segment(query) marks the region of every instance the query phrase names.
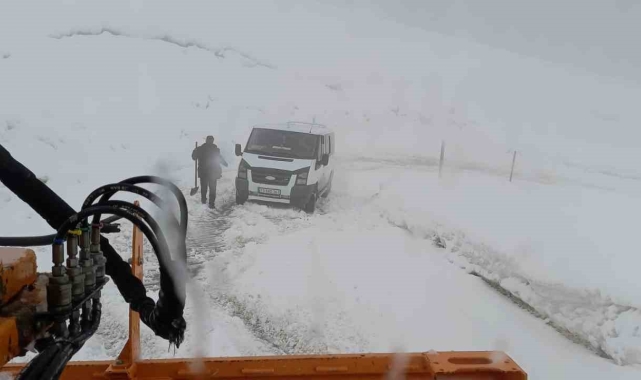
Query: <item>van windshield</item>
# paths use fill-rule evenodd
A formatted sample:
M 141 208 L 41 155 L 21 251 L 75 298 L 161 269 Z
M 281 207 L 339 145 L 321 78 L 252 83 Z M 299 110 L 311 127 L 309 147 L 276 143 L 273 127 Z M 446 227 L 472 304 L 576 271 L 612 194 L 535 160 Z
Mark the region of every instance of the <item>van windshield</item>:
M 319 136 L 306 133 L 259 128 L 255 128 L 252 132 L 246 147 L 245 152 L 259 154 L 281 157 L 303 159 L 313 159 L 317 157 L 317 152 Z

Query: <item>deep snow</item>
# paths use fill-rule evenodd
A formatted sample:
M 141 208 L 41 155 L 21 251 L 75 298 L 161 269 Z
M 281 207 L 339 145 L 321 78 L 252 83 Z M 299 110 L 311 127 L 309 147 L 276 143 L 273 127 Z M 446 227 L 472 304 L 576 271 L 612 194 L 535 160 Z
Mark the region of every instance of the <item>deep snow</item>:
M 247 13 L 242 1 L 210 13 L 158 2 L 116 2 L 101 5 L 41 3 L 47 18 L 26 22 L 33 9 L 21 4 L 0 6 L 0 142 L 76 208 L 95 187 L 139 174 L 157 173 L 175 180 L 187 192 L 194 177 L 190 149 L 207 134 L 213 134 L 230 164 L 219 186 L 220 213 L 212 213 L 190 199 L 190 265 L 194 275 L 187 312 L 190 329 L 178 356 L 415 350 L 505 350 L 535 378 L 639 378 L 641 361 L 641 288 L 635 274 L 640 262 L 634 248 L 641 176 L 635 166 L 634 133 L 624 127 L 638 122 L 638 88 L 456 40 L 380 22 L 367 14 L 333 13 L 337 9 L 316 4 L 279 8 L 267 2 L 252 5 L 256 13 Z M 338 168 L 333 193 L 313 217 L 291 210 L 252 204 L 233 206 L 234 142 L 244 144 L 252 123 L 315 119 L 337 129 Z M 105 292 L 105 316 L 101 329 L 75 359 L 107 359 L 115 356 L 124 342 L 126 307 L 112 285 Z M 52 229 L 0 185 L 0 204 L 2 236 L 47 233 Z M 144 357 L 170 357 L 166 343 L 143 328 Z M 526 302 L 545 322 L 525 311 L 468 271 L 483 275 Z M 438 181 L 438 152 L 442 140 L 446 141 L 445 177 Z M 156 268 L 152 258 L 146 264 L 145 282 L 155 290 Z M 130 235 L 127 230 L 113 241 L 126 258 Z M 512 150 L 518 150 L 515 182 L 507 182 Z M 38 264 L 44 270 L 50 266 L 48 249 L 38 249 Z M 446 250 L 431 245 L 435 235 L 446 241 Z M 580 343 L 572 343 L 553 328 L 563 329 Z

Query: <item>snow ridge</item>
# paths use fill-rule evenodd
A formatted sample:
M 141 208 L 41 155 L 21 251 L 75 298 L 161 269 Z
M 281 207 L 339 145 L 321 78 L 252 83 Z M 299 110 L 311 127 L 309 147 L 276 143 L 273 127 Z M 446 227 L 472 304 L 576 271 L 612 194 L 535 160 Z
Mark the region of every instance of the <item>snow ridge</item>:
M 448 260 L 470 273 L 481 278 L 492 287 L 532 314 L 544 320 L 549 325 L 573 342 L 584 346 L 602 357 L 611 359 L 619 365 L 628 365 L 641 364 L 641 310 L 632 306 L 621 304 L 602 294 L 599 290 L 573 289 L 561 284 L 551 284 L 534 280 L 519 271 L 516 264 L 511 259 L 487 245 L 471 241 L 463 232 L 437 224 L 427 225 L 419 220 L 412 220 L 409 213 L 395 213 L 384 211 L 391 224 L 407 231 L 416 236 L 435 242 L 445 239 Z
M 93 29 L 75 29 L 65 33 L 50 34 L 49 38 L 58 39 L 70 38 L 76 36 L 97 36 L 107 33 L 116 36 L 131 38 L 139 38 L 149 40 L 155 40 L 164 42 L 184 48 L 195 48 L 215 54 L 219 58 L 224 59 L 227 53 L 233 53 L 238 55 L 248 61 L 247 67 L 261 67 L 276 70 L 276 66 L 258 59 L 249 54 L 230 46 L 226 46 L 221 48 L 215 48 L 191 38 L 185 39 L 177 38 L 167 34 L 159 36 L 153 36 L 147 37 L 143 36 L 139 36 L 121 31 L 108 27 L 104 27 Z

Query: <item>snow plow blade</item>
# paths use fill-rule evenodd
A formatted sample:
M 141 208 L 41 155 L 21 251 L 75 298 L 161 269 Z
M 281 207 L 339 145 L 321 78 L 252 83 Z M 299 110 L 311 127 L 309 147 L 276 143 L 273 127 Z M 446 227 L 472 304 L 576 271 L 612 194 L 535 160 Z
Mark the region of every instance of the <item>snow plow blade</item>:
M 482 352 L 442 352 L 334 355 L 243 357 L 197 358 L 141 360 L 140 321 L 138 313 L 129 310 L 129 337 L 117 359 L 112 361 L 77 361 L 68 363 L 60 378 L 64 380 L 98 380 L 102 379 L 139 380 L 253 379 L 339 379 L 343 380 L 358 379 L 391 379 L 526 380 L 528 375 L 505 353 L 496 351 Z M 5 259 L 0 278 L 3 289 L 12 290 L 5 296 L 9 299 L 35 278 L 36 270 L 35 254 L 30 250 L 12 250 L 0 248 L 0 256 Z M 14 315 L 1 313 L 0 340 L 5 343 L 0 348 L 0 366 L 20 354 L 17 336 L 23 336 L 27 330 L 21 330 Z M 134 227 L 131 263 L 133 274 L 139 278 L 143 277 L 143 236 L 139 229 Z M 16 376 L 26 364 L 6 364 L 0 370 L 0 378 L 7 374 Z
M 132 379 L 144 380 L 161 379 L 165 380 L 266 378 L 273 379 L 386 379 L 435 379 L 522 380 L 527 379 L 527 375 L 517 364 L 501 352 L 442 352 L 436 353 L 383 354 L 255 357 L 239 357 L 192 359 L 145 360 L 130 363 L 110 362 L 72 362 L 67 365 L 61 379 Z M 4 368 L 4 372 L 18 372 L 21 366 L 8 365 Z

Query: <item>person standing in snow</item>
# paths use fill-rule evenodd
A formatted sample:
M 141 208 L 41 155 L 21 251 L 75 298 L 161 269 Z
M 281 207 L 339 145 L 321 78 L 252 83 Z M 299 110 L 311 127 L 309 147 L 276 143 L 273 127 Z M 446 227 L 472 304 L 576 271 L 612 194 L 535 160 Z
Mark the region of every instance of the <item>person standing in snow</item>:
M 222 171 L 221 164 L 227 167 L 227 163 L 221 155 L 220 150 L 214 142 L 214 137 L 210 135 L 206 137 L 206 143 L 195 149 L 192 153 L 192 159 L 198 161 L 198 173 L 201 183 L 201 201 L 203 204 L 207 203 L 207 191 L 209 188 L 209 207 L 214 208 L 216 193 L 217 180 L 222 177 Z

